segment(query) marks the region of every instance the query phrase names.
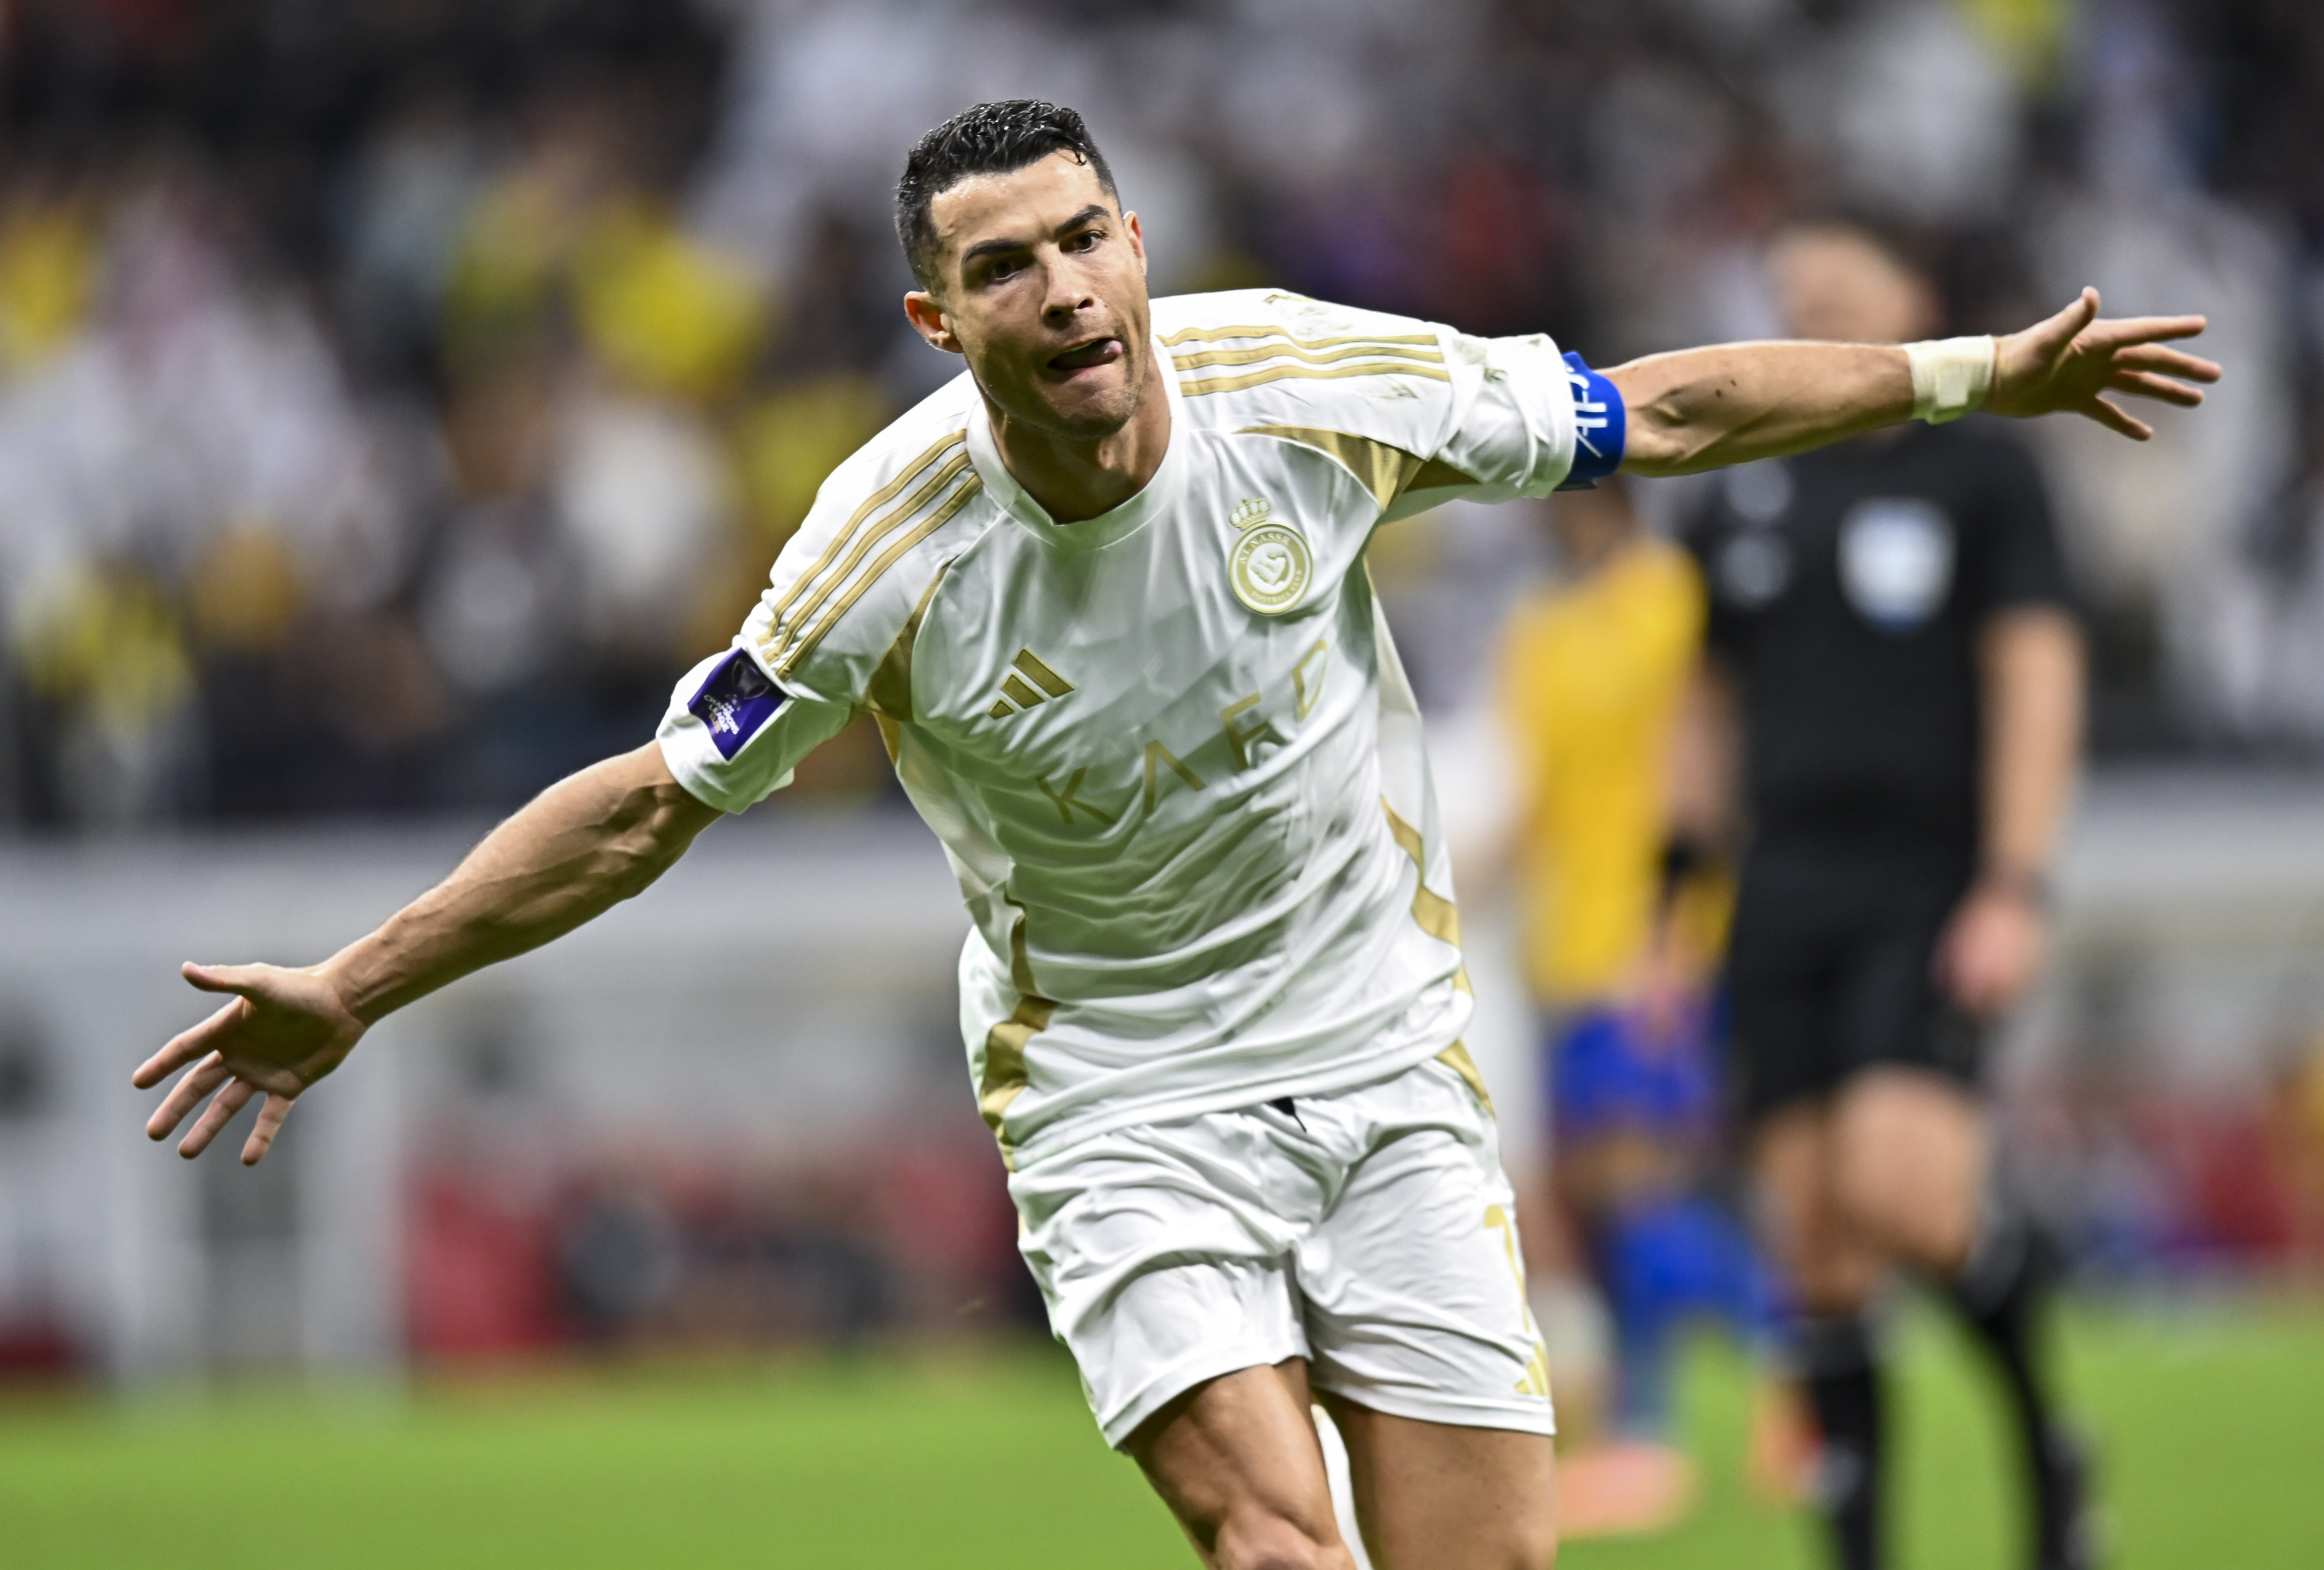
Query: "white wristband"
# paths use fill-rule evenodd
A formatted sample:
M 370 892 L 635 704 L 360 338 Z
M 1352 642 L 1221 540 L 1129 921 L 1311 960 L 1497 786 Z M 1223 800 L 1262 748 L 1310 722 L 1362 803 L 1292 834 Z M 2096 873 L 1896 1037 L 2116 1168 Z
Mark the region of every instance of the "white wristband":
M 1989 336 L 1914 342 L 1904 346 L 1910 367 L 1914 400 L 1912 417 L 1935 425 L 1949 422 L 1982 407 L 1991 388 L 1997 358 L 1997 342 Z

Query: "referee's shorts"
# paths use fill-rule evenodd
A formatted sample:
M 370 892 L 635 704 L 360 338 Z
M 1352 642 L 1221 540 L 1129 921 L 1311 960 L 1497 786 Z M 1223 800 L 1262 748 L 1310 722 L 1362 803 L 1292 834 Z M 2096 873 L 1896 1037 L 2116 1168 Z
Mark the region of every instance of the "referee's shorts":
M 1879 1065 L 1926 1069 L 1974 1087 L 1981 1071 L 1985 1045 L 1983 1027 L 1944 997 L 1933 977 L 1934 950 L 1971 878 L 1971 867 L 1960 856 L 1905 854 L 1845 854 L 1831 846 L 1755 845 L 1743 872 L 1727 964 L 1734 1104 L 1748 1126 L 1795 1103 L 1829 1096 L 1856 1073 Z

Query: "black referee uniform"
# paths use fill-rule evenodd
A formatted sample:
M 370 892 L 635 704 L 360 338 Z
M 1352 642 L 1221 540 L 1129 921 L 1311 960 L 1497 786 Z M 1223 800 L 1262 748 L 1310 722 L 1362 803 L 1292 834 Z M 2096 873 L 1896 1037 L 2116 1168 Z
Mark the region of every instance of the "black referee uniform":
M 1974 1082 L 1981 1056 L 1980 1029 L 1943 997 L 1931 973 L 1939 935 L 1978 871 L 1983 722 L 1977 639 L 1989 616 L 2013 607 L 2070 605 L 2051 509 L 2031 457 L 1997 422 L 1975 419 L 1947 426 L 1920 426 L 1726 472 L 1688 534 L 1710 589 L 1709 645 L 1738 684 L 1750 834 L 1733 928 L 1728 974 L 1739 1110 L 1752 1122 L 1789 1104 L 1833 1092 L 1852 1072 L 1877 1064 L 1911 1065 Z

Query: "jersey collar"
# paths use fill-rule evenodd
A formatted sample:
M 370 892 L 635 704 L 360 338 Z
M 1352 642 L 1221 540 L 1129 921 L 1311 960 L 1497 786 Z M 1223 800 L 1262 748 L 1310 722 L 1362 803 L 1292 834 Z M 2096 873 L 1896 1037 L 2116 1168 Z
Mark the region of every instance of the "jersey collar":
M 1088 520 L 1059 524 L 1025 491 L 1004 464 L 991 430 L 990 415 L 981 398 L 968 422 L 967 440 L 970 457 L 989 496 L 1010 518 L 1047 546 L 1070 550 L 1095 550 L 1128 537 L 1175 503 L 1183 489 L 1187 442 L 1180 388 L 1167 349 L 1157 337 L 1151 339 L 1170 407 L 1171 429 L 1164 457 L 1151 479 L 1139 493 L 1112 510 Z

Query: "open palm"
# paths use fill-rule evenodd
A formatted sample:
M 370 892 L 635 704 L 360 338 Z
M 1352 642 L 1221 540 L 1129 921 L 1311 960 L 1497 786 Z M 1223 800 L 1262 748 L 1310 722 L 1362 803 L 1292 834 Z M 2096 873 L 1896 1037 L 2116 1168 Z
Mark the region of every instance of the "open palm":
M 2087 288 L 2077 300 L 2046 321 L 1997 340 L 1995 379 L 1986 406 L 1994 412 L 2024 418 L 2059 411 L 2079 413 L 2137 441 L 2152 438 L 2152 427 L 2130 414 L 2107 394 L 2129 394 L 2186 408 L 2200 404 L 2204 396 L 2197 383 L 2217 383 L 2222 372 L 2218 365 L 2167 346 L 2168 341 L 2200 335 L 2208 324 L 2202 316 L 2098 320 L 2099 294 Z
M 241 1156 L 244 1165 L 254 1165 L 267 1153 L 297 1095 L 340 1065 L 367 1027 L 349 1011 L 330 982 L 316 972 L 263 965 L 208 966 L 188 963 L 181 968 L 186 980 L 200 990 L 235 995 L 202 1022 L 174 1038 L 134 1072 L 134 1084 L 149 1089 L 181 1067 L 191 1065 L 146 1124 L 150 1139 L 165 1139 L 204 1097 L 217 1093 L 178 1146 L 181 1156 L 197 1157 L 245 1104 L 262 1094 L 265 1099 Z

